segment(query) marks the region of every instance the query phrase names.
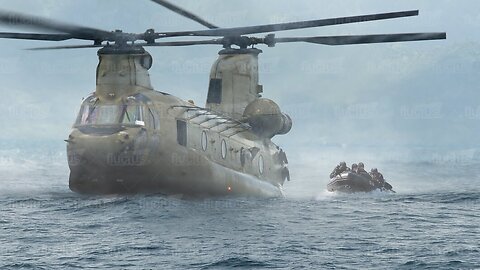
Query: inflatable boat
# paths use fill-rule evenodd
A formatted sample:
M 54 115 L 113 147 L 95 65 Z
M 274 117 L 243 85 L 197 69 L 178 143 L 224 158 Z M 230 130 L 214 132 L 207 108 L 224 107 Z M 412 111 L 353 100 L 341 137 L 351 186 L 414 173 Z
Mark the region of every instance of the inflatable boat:
M 367 173 L 344 172 L 331 179 L 327 186 L 328 191 L 333 192 L 355 193 L 358 192 L 370 192 L 376 190 L 388 192 L 394 192 L 391 185 L 385 181 L 386 182 L 381 183 L 375 182 L 369 174 Z

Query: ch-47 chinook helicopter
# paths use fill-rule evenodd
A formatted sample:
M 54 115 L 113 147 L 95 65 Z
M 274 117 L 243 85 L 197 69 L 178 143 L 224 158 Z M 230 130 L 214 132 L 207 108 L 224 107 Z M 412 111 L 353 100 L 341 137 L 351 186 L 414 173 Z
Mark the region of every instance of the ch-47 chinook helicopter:
M 27 15 L 4 11 L 0 11 L 0 23 L 10 26 L 16 26 L 50 32 L 46 33 L 0 33 L 0 38 L 54 41 L 74 39 L 93 41 L 93 44 L 36 48 L 41 50 L 58 49 L 100 48 L 98 52 L 99 62 L 96 73 L 96 90 L 83 101 L 73 130 L 66 141 L 70 169 L 69 188 L 75 192 L 100 194 L 119 193 L 157 193 L 201 196 L 234 194 L 261 196 L 281 196 L 283 182 L 290 178 L 285 152 L 271 141 L 274 136 L 288 133 L 292 126 L 291 118 L 282 112 L 275 102 L 261 97 L 262 90 L 258 76 L 258 56 L 262 51 L 254 47 L 263 44 L 273 48 L 278 43 L 304 42 L 326 45 L 341 45 L 445 39 L 446 33 L 411 33 L 376 35 L 300 37 L 278 38 L 272 33 L 264 37 L 252 37 L 244 35 L 399 18 L 419 15 L 417 10 L 286 23 L 229 28 L 220 28 L 177 6 L 163 0 L 152 1 L 210 28 L 205 30 L 173 32 L 157 32 L 150 28 L 141 34 L 127 33 L 117 30 L 111 32 L 93 28 L 73 25 Z M 148 71 L 152 65 L 152 57 L 143 47 L 186 46 L 191 45 L 219 45 L 224 46 L 212 67 L 206 105 L 202 108 L 164 92 L 155 91 L 151 84 Z M 182 40 L 159 42 L 162 38 L 199 37 L 218 37 L 210 40 Z

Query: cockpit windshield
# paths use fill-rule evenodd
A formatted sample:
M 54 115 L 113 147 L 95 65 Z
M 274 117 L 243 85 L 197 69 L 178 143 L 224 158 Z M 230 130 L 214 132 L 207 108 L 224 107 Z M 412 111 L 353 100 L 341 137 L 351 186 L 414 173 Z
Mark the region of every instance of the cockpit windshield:
M 143 106 L 137 105 L 124 105 L 122 114 L 121 121 L 124 124 L 131 124 L 138 125 L 139 123 L 143 123 Z
M 76 124 L 76 126 L 94 126 L 117 125 L 125 125 L 144 126 L 145 124 L 143 117 L 143 111 L 144 106 L 138 103 L 134 104 L 108 105 L 98 105 L 95 103 L 91 104 L 86 104 L 82 105 Z

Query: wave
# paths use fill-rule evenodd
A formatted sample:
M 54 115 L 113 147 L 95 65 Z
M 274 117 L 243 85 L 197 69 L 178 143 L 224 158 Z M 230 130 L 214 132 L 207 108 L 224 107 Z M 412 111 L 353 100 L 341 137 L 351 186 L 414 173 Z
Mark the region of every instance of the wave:
M 397 269 L 454 269 L 476 269 L 476 266 L 472 264 L 459 260 L 452 260 L 445 262 L 427 262 L 420 260 L 411 260 L 406 262 Z
M 49 269 L 49 267 L 43 267 L 37 264 L 27 263 L 11 263 L 13 264 L 0 265 L 0 268 L 3 269 Z
M 232 257 L 224 259 L 205 265 L 202 266 L 201 269 L 212 269 L 216 268 L 220 269 L 229 268 L 244 268 L 248 269 L 253 268 L 274 268 L 279 267 L 265 262 L 251 259 L 247 257 Z M 200 265 L 196 265 L 197 267 Z
M 427 202 L 445 204 L 474 204 L 480 202 L 480 191 L 473 191 L 469 192 L 441 192 L 437 193 L 433 192 L 431 193 L 417 194 L 407 195 L 409 194 L 398 196 L 393 196 L 391 199 L 395 201 L 406 202 Z

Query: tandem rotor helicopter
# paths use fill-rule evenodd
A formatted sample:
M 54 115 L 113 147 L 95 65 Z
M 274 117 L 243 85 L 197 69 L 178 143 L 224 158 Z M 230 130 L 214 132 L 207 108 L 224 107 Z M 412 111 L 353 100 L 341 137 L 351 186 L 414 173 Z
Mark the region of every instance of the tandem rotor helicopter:
M 72 131 L 66 141 L 70 171 L 69 186 L 72 191 L 85 194 L 148 193 L 179 194 L 197 196 L 228 195 L 282 196 L 282 187 L 285 180 L 290 180 L 287 157 L 284 151 L 271 141 L 274 136 L 288 133 L 292 126 L 291 118 L 283 113 L 274 101 L 261 97 L 262 87 L 259 83 L 258 70 L 258 56 L 262 51 L 254 47 L 263 44 L 273 48 L 278 43 L 304 42 L 323 45 L 344 45 L 446 39 L 446 33 L 413 33 L 369 35 L 295 37 L 276 37 L 272 32 L 417 16 L 418 10 L 242 27 L 226 28 L 218 27 L 183 9 L 164 0 L 151 0 L 208 28 L 204 30 L 172 32 L 159 32 L 149 29 L 142 33 L 125 33 L 120 30 L 110 31 L 64 23 L 42 18 L 0 10 L 0 23 L 9 26 L 16 26 L 49 33 L 24 33 L 2 32 L 0 38 L 53 41 L 61 41 L 73 39 L 93 41 L 94 44 L 35 48 L 41 50 L 98 48 L 99 63 L 96 72 L 96 90 L 83 101 Z M 153 62 L 151 55 L 143 47 L 188 46 L 194 45 L 219 45 L 223 47 L 211 69 L 209 86 L 205 108 L 163 92 L 155 91 L 150 82 L 149 71 Z M 165 39 L 179 37 L 218 37 L 210 40 L 194 40 L 158 41 Z M 260 33 L 270 33 L 263 37 L 245 36 Z

